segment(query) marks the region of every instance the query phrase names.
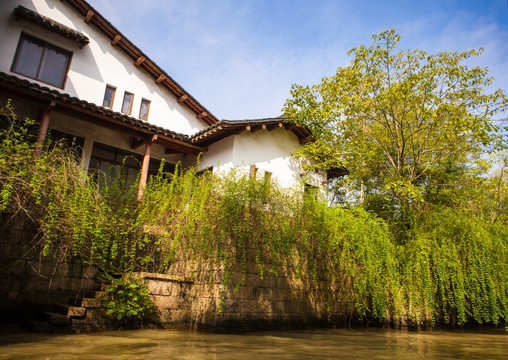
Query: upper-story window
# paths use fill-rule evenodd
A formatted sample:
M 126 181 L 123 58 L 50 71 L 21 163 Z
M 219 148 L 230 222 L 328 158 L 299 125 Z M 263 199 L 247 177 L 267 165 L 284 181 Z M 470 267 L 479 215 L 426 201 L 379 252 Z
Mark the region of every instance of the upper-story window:
M 12 71 L 43 82 L 62 88 L 64 87 L 67 72 L 69 67 L 71 56 L 71 52 L 67 51 L 25 34 L 21 34 L 14 60 L 12 67 Z
M 116 87 L 109 85 L 107 85 L 106 88 L 103 102 L 103 106 L 108 108 L 112 108 L 114 100 L 115 93 L 116 91 Z
M 121 110 L 122 112 L 130 115 L 132 110 L 132 106 L 134 98 L 134 94 L 130 93 L 126 91 L 124 94 L 124 96 Z
M 139 119 L 146 120 L 147 120 L 151 101 L 143 98 L 141 101 L 141 103 L 139 115 Z

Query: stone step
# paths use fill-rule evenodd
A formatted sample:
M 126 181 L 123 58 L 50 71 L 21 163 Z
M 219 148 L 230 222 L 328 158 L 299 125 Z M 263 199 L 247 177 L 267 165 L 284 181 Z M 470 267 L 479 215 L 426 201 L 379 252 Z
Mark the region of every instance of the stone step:
M 100 298 L 83 298 L 81 299 L 76 299 L 72 301 L 71 302 L 72 305 L 77 307 L 90 308 L 97 308 L 102 307 L 102 299 Z
M 55 307 L 55 311 L 64 315 L 71 316 L 69 317 L 76 318 L 81 318 L 85 316 L 86 310 L 84 307 L 68 305 L 66 304 L 56 304 Z
M 41 312 L 41 318 L 44 320 L 48 321 L 50 324 L 55 325 L 70 325 L 71 321 L 69 316 L 57 313 L 45 311 Z

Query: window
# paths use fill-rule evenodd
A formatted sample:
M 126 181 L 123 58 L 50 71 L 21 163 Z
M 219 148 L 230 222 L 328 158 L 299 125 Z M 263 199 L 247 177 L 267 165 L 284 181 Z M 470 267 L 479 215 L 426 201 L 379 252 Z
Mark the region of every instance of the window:
M 139 119 L 146 120 L 147 120 L 151 101 L 143 98 L 141 101 L 141 103 L 139 115 Z
M 48 137 L 51 141 L 50 147 L 54 147 L 57 146 L 61 148 L 66 148 L 71 150 L 77 161 L 81 160 L 82 152 L 82 148 L 84 144 L 84 138 L 56 130 L 52 129 L 48 133 Z
M 115 93 L 117 88 L 110 85 L 108 85 L 107 84 L 103 102 L 103 106 L 108 108 L 112 108 L 114 100 Z
M 71 53 L 47 43 L 41 40 L 22 34 L 19 41 L 18 46 L 12 67 L 12 71 L 43 82 L 63 88 L 66 76 L 70 63 Z
M 121 111 L 124 113 L 129 114 L 131 114 L 134 95 L 134 94 L 127 92 L 125 92 L 124 95 L 122 107 Z
M 134 184 L 138 178 L 140 169 L 141 169 L 143 160 L 143 155 L 138 154 L 95 142 L 93 147 L 89 165 L 89 172 L 101 188 L 104 184 L 109 185 L 115 182 L 128 188 Z M 161 165 L 161 161 L 151 157 L 148 169 L 148 176 L 158 175 L 157 174 Z M 175 169 L 175 165 L 164 161 L 163 167 L 163 171 L 169 173 L 174 173 Z

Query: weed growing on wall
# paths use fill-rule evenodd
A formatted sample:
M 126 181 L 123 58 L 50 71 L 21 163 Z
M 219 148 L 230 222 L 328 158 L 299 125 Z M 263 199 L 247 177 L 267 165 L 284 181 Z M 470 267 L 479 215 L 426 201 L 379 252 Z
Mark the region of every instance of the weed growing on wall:
M 119 279 L 113 278 L 109 278 L 111 283 L 107 288 L 105 293 L 106 309 L 107 307 L 106 313 L 115 316 L 117 320 L 130 321 L 137 319 L 142 319 L 152 311 L 154 310 L 154 305 L 150 297 L 149 291 L 145 284 L 130 276 L 125 276 Z

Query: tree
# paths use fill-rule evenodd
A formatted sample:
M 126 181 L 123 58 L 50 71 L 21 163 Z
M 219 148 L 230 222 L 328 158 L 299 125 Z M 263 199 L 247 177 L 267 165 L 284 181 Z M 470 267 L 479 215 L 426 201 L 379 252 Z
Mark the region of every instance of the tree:
M 400 36 L 392 29 L 373 35 L 373 42 L 370 47 L 361 46 L 351 49 L 348 53 L 353 58 L 349 66 L 338 68 L 334 76 L 323 78 L 320 84 L 310 86 L 292 85 L 291 98 L 286 101 L 283 110 L 292 122 L 304 125 L 312 132 L 315 141 L 305 144 L 296 154 L 315 160 L 308 166 L 330 168 L 344 166 L 351 172 L 346 182 L 355 189 L 365 188 L 366 201 L 380 200 L 389 202 L 392 209 L 408 209 L 425 200 L 425 192 L 429 186 L 447 186 L 452 180 L 468 169 L 470 161 L 484 153 L 498 150 L 507 145 L 500 125 L 492 120 L 495 115 L 506 110 L 508 105 L 507 98 L 501 90 L 486 92 L 493 80 L 485 68 L 465 66 L 463 62 L 482 53 L 483 49 L 460 52 L 444 52 L 429 54 L 422 50 L 396 51 Z

